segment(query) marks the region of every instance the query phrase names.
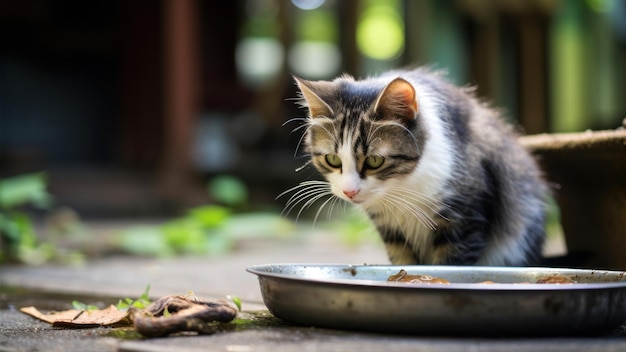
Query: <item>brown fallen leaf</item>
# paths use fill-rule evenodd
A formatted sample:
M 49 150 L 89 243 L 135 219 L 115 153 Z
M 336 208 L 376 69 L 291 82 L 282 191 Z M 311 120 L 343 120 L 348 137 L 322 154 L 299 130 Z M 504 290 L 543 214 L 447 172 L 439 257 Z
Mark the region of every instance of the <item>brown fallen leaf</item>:
M 156 337 L 165 336 L 179 332 L 196 332 L 202 334 L 207 334 L 215 332 L 211 322 L 230 322 L 237 316 L 237 309 L 225 301 L 209 301 L 200 299 L 194 296 L 171 295 L 163 297 L 154 302 L 144 309 L 131 308 L 129 312 L 121 311 L 112 305 L 105 309 L 99 310 L 84 310 L 74 309 L 63 311 L 54 311 L 43 313 L 33 306 L 21 308 L 19 311 L 50 324 L 54 327 L 71 328 L 77 329 L 103 326 L 110 327 L 120 327 L 133 325 L 138 332 L 147 337 Z
M 131 322 L 127 312 L 119 311 L 113 304 L 107 308 L 100 310 L 80 310 L 74 309 L 63 311 L 52 311 L 44 314 L 33 306 L 21 308 L 20 311 L 31 316 L 50 324 L 54 327 L 73 328 L 88 328 L 101 326 L 114 327 L 130 326 Z

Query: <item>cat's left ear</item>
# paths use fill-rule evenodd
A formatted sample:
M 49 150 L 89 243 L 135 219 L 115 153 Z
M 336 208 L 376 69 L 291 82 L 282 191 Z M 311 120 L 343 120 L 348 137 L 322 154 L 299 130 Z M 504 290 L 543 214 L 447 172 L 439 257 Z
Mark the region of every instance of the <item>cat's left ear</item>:
M 411 121 L 415 119 L 418 112 L 418 104 L 416 98 L 416 93 L 413 85 L 404 79 L 400 78 L 396 78 L 387 85 L 378 96 L 374 105 L 374 112 L 384 112 L 400 118 L 406 121 Z
M 294 80 L 295 80 L 300 90 L 308 108 L 310 113 L 310 117 L 313 118 L 322 116 L 329 117 L 333 116 L 333 111 L 331 107 L 314 91 L 317 89 L 324 89 L 323 85 L 329 82 L 316 82 L 308 81 L 298 78 L 294 76 Z

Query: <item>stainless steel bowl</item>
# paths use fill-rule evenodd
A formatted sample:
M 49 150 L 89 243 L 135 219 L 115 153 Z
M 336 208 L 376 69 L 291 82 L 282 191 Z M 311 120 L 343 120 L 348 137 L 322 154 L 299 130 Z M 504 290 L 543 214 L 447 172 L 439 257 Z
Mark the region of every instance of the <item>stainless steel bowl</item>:
M 626 272 L 614 271 L 549 268 L 422 266 L 268 264 L 247 267 L 248 272 L 258 275 L 264 303 L 274 316 L 296 324 L 332 328 L 397 333 L 459 335 L 557 335 L 592 334 L 616 328 L 626 322 Z M 424 274 L 448 279 L 452 284 L 413 284 L 385 282 L 390 275 L 398 273 L 401 268 L 412 274 Z M 537 278 L 555 275 L 568 277 L 578 282 L 573 284 L 536 284 Z M 492 281 L 496 284 L 480 284 L 484 281 Z

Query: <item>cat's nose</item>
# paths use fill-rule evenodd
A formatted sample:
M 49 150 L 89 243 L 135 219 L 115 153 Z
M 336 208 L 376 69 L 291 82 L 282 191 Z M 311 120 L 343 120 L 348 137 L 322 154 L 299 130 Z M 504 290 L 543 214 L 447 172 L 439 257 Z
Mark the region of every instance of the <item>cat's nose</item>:
M 344 190 L 343 192 L 349 199 L 353 199 L 359 192 L 359 190 Z

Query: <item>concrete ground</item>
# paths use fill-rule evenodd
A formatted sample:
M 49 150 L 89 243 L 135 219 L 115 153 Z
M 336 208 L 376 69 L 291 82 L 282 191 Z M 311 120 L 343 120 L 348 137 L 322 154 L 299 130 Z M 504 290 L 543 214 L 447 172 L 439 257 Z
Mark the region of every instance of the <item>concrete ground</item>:
M 91 261 L 80 267 L 49 265 L 37 267 L 17 266 L 0 266 L 0 351 L 230 351 L 234 352 L 261 351 L 279 352 L 284 351 L 481 351 L 626 351 L 626 327 L 594 337 L 512 338 L 410 336 L 357 332 L 293 326 L 271 316 L 263 304 L 257 278 L 244 270 L 249 265 L 272 263 L 314 263 L 387 264 L 387 257 L 379 244 L 369 242 L 350 247 L 337 239 L 331 234 L 320 231 L 288 239 L 253 240 L 243 244 L 239 250 L 229 255 L 208 258 L 192 257 L 157 259 L 130 257 L 108 257 Z M 21 306 L 34 305 L 42 309 L 67 309 L 74 298 L 87 303 L 106 304 L 116 302 L 115 298 L 138 297 L 150 283 L 152 297 L 174 294 L 187 294 L 190 290 L 200 297 L 210 299 L 222 299 L 227 295 L 236 295 L 243 300 L 242 318 L 254 318 L 254 323 L 243 326 L 230 326 L 212 335 L 141 339 L 130 329 L 99 328 L 80 330 L 57 329 L 17 311 Z

